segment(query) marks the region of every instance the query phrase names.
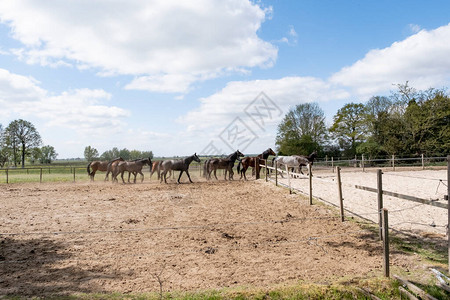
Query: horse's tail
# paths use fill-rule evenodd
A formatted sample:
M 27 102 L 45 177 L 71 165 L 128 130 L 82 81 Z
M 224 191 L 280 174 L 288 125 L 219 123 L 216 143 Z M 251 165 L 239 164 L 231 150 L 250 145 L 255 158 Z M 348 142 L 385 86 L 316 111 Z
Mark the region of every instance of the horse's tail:
M 92 162 L 90 162 L 87 166 L 87 172 L 89 176 L 91 176 L 90 167 L 90 166 Z
M 207 179 L 211 178 L 209 177 L 210 169 L 210 165 L 211 159 L 209 159 L 205 162 L 206 166 L 206 179 Z

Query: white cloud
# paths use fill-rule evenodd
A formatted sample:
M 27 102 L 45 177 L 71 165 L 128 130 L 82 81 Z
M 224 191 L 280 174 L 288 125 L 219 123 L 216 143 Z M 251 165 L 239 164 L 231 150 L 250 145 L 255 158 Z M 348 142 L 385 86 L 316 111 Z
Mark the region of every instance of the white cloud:
M 144 76 L 136 78 L 130 83 L 125 86 L 125 89 L 132 90 L 145 90 L 155 92 L 164 92 L 187 93 L 190 87 L 194 82 L 198 80 L 198 77 L 191 74 L 168 74 L 164 75 Z
M 392 84 L 409 81 L 411 85 L 418 89 L 426 89 L 430 87 L 438 87 L 449 83 L 450 75 L 450 32 L 450 24 L 430 31 L 423 30 L 412 36 L 402 41 L 394 43 L 389 47 L 382 49 L 376 49 L 368 52 L 364 58 L 334 74 L 330 79 L 330 83 L 350 88 L 355 95 L 367 97 L 374 94 L 392 89 Z
M 411 32 L 414 34 L 418 33 L 421 29 L 421 27 L 419 25 L 415 24 L 408 24 L 408 26 Z
M 326 110 L 335 103 L 359 101 L 367 101 L 371 96 L 387 94 L 396 88 L 392 84 L 409 81 L 412 86 L 418 89 L 426 89 L 430 87 L 440 87 L 450 84 L 450 24 L 431 31 L 423 30 L 405 40 L 397 42 L 384 49 L 372 50 L 363 58 L 351 66 L 342 69 L 327 79 L 295 76 L 269 80 L 257 80 L 242 82 L 230 82 L 221 90 L 211 96 L 200 99 L 200 106 L 196 109 L 179 118 L 178 121 L 186 126 L 186 133 L 204 137 L 204 145 L 216 137 L 237 115 L 250 125 L 252 121 L 244 114 L 244 109 L 262 90 L 285 112 L 296 104 L 314 101 L 322 102 L 322 107 Z M 273 125 L 279 123 L 280 119 L 274 119 L 272 124 L 268 124 L 268 131 L 263 134 L 259 132 L 260 137 L 255 144 L 261 145 L 273 142 L 277 130 Z M 272 132 L 269 138 L 263 139 L 267 132 Z
M 63 128 L 73 130 L 81 134 L 100 135 L 106 131 L 113 132 L 119 130 L 124 124 L 123 119 L 129 116 L 129 112 L 121 108 L 113 106 L 102 105 L 102 102 L 108 101 L 112 96 L 103 90 L 81 89 L 61 93 L 60 95 L 53 96 L 43 89 L 38 86 L 38 82 L 31 78 L 16 74 L 13 74 L 6 70 L 0 68 L 0 105 L 2 108 L 0 111 L 0 116 L 2 120 L 8 120 L 12 118 L 26 118 L 30 117 L 40 119 L 45 126 L 59 129 Z
M 0 21 L 11 27 L 13 37 L 23 43 L 25 47 L 12 51 L 20 58 L 31 64 L 38 64 L 55 67 L 60 65 L 75 66 L 82 69 L 94 68 L 104 75 L 124 74 L 129 75 L 142 76 L 131 83 L 128 88 L 145 89 L 167 92 L 185 92 L 192 83 L 208 74 L 234 69 L 272 66 L 277 56 L 277 49 L 271 44 L 260 39 L 256 34 L 262 23 L 270 14 L 271 8 L 263 9 L 259 5 L 247 0 L 234 0 L 230 1 L 210 0 L 180 1 L 176 0 L 146 1 L 134 0 L 113 2 L 105 0 L 80 2 L 71 0 L 60 1 L 6 0 L 0 2 Z M 173 77 L 187 77 L 176 81 L 182 81 L 181 88 L 172 84 Z M 157 87 L 162 81 L 163 87 Z
M 231 82 L 224 88 L 220 91 L 208 97 L 200 99 L 201 104 L 199 108 L 190 112 L 177 120 L 186 125 L 189 131 L 194 132 L 198 130 L 212 129 L 221 130 L 229 124 L 236 116 L 240 116 L 245 122 L 251 120 L 245 116 L 244 109 L 262 92 L 266 93 L 272 100 L 278 106 L 285 112 L 292 106 L 301 103 L 317 101 L 326 101 L 333 97 L 332 99 L 343 99 L 349 96 L 345 91 L 337 88 L 333 88 L 330 84 L 318 78 L 310 77 L 285 77 L 280 79 Z M 273 119 L 271 123 L 276 124 L 280 121 L 280 118 Z

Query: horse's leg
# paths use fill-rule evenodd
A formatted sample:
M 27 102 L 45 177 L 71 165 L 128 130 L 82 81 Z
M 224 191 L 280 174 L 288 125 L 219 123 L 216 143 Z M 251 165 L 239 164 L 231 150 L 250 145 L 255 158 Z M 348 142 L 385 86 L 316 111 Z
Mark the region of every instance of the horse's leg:
M 279 164 L 277 168 L 277 169 L 281 171 L 279 172 L 282 179 L 283 177 L 284 179 L 283 175 L 283 171 L 279 169 L 283 166 L 283 164 Z
M 123 181 L 124 185 L 126 183 L 123 177 L 124 175 L 124 171 L 121 172 L 121 177 Z
M 218 179 L 216 175 L 216 173 L 217 169 L 215 167 L 214 169 L 214 175 L 216 179 L 217 181 Z
M 142 176 L 141 179 L 141 184 L 144 180 L 144 173 L 143 175 L 142 171 L 137 172 Z M 135 178 L 135 184 L 136 182 L 136 176 Z M 136 175 L 137 177 L 137 174 Z
M 188 177 L 190 182 L 193 183 L 193 181 L 191 179 L 190 175 L 188 171 L 188 169 L 185 171 Z
M 167 185 L 167 180 L 166 179 L 167 175 L 167 171 L 164 171 L 164 181 Z
M 167 170 L 164 170 L 161 172 L 160 179 L 161 184 L 164 178 L 164 182 L 167 184 L 166 176 L 167 174 Z
M 183 170 L 181 170 L 178 178 L 177 183 L 180 184 L 180 180 L 183 172 Z

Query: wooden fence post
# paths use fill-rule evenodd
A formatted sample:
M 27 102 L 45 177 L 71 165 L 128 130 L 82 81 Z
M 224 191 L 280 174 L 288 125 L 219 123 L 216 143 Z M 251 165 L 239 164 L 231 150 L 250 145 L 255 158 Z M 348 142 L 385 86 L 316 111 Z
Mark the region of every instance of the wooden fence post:
M 40 183 L 42 183 L 42 168 L 40 168 Z
M 268 179 L 268 173 L 267 162 L 267 158 L 265 161 L 265 174 L 266 172 L 265 176 L 265 180 L 267 183 Z
M 331 163 L 332 171 L 334 174 L 335 169 L 334 171 L 334 159 L 335 158 L 331 157 Z
M 76 176 L 75 167 L 73 170 L 73 182 L 75 182 L 76 181 L 75 176 Z
M 309 205 L 312 205 L 312 197 L 313 199 L 312 192 L 312 170 L 310 162 L 307 166 L 308 166 L 309 185 Z
M 340 172 L 341 168 L 340 167 L 336 167 L 337 178 L 338 194 L 338 198 L 340 207 L 340 211 L 341 221 L 344 222 L 344 210 L 343 203 L 342 190 L 341 177 Z
M 363 172 L 365 172 L 364 159 L 364 155 L 362 155 L 362 160 L 361 161 Z
M 424 155 L 422 152 L 421 156 L 422 170 L 424 170 Z
M 9 181 L 9 172 L 7 167 L 6 172 L 6 182 L 8 185 Z
M 392 166 L 394 172 L 395 170 L 395 156 L 393 153 L 392 158 Z
M 390 273 L 389 266 L 389 248 L 388 219 L 388 210 L 384 207 L 382 211 L 383 229 L 383 257 L 384 275 L 385 277 L 389 277 Z
M 292 194 L 291 185 L 288 166 L 289 165 L 285 164 L 285 167 L 287 175 L 288 180 L 289 190 L 290 194 Z
M 378 204 L 379 222 L 379 234 L 381 240 L 383 238 L 382 225 L 382 218 L 383 200 L 382 181 L 382 171 L 383 170 L 379 169 L 377 171 L 377 200 Z
M 277 166 L 277 162 L 275 162 L 275 183 L 277 187 L 278 185 L 278 179 L 277 172 L 278 174 Z

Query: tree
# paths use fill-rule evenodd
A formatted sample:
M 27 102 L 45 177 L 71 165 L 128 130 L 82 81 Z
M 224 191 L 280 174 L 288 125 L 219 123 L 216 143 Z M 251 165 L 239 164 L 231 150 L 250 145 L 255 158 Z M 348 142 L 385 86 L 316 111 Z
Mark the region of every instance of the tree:
M 152 151 L 144 151 L 141 153 L 141 157 L 144 158 L 148 158 L 153 159 L 154 156 Z
M 125 148 L 119 151 L 119 155 L 118 156 L 123 158 L 125 160 L 130 160 L 131 158 L 130 151 L 127 149 Z
M 287 113 L 282 121 L 278 126 L 278 130 L 276 139 L 276 143 L 279 152 L 286 155 L 297 154 L 307 155 L 314 151 L 320 149 L 326 138 L 326 133 L 325 118 L 323 110 L 319 107 L 317 103 L 306 103 L 297 105 Z
M 44 146 L 39 150 L 41 150 L 41 154 L 40 161 L 42 164 L 50 164 L 57 156 L 58 155 L 55 150 L 53 146 L 47 145 L 48 146 Z
M 7 160 L 8 160 L 7 149 L 5 146 L 4 139 L 4 132 L 2 124 L 0 124 L 0 167 L 3 168 Z
M 365 120 L 365 108 L 363 104 L 357 103 L 350 103 L 343 106 L 336 114 L 333 119 L 334 121 L 329 130 L 334 136 L 346 155 L 352 156 L 356 154 L 356 147 L 365 140 L 367 127 Z
M 40 160 L 42 156 L 42 153 L 41 148 L 37 147 L 33 147 L 35 148 L 31 149 L 30 158 L 32 164 L 33 164 L 37 161 L 41 161 Z
M 25 157 L 29 155 L 29 150 L 34 147 L 38 146 L 42 143 L 41 138 L 39 134 L 36 129 L 32 123 L 21 119 L 11 122 L 6 129 L 6 137 L 7 145 L 13 150 L 14 163 L 17 167 L 17 161 L 18 155 L 20 152 L 22 168 L 26 167 L 25 166 Z
M 86 146 L 88 147 L 85 147 L 84 154 L 85 159 L 89 162 L 93 162 L 92 161 L 98 158 L 98 150 L 90 146 Z

